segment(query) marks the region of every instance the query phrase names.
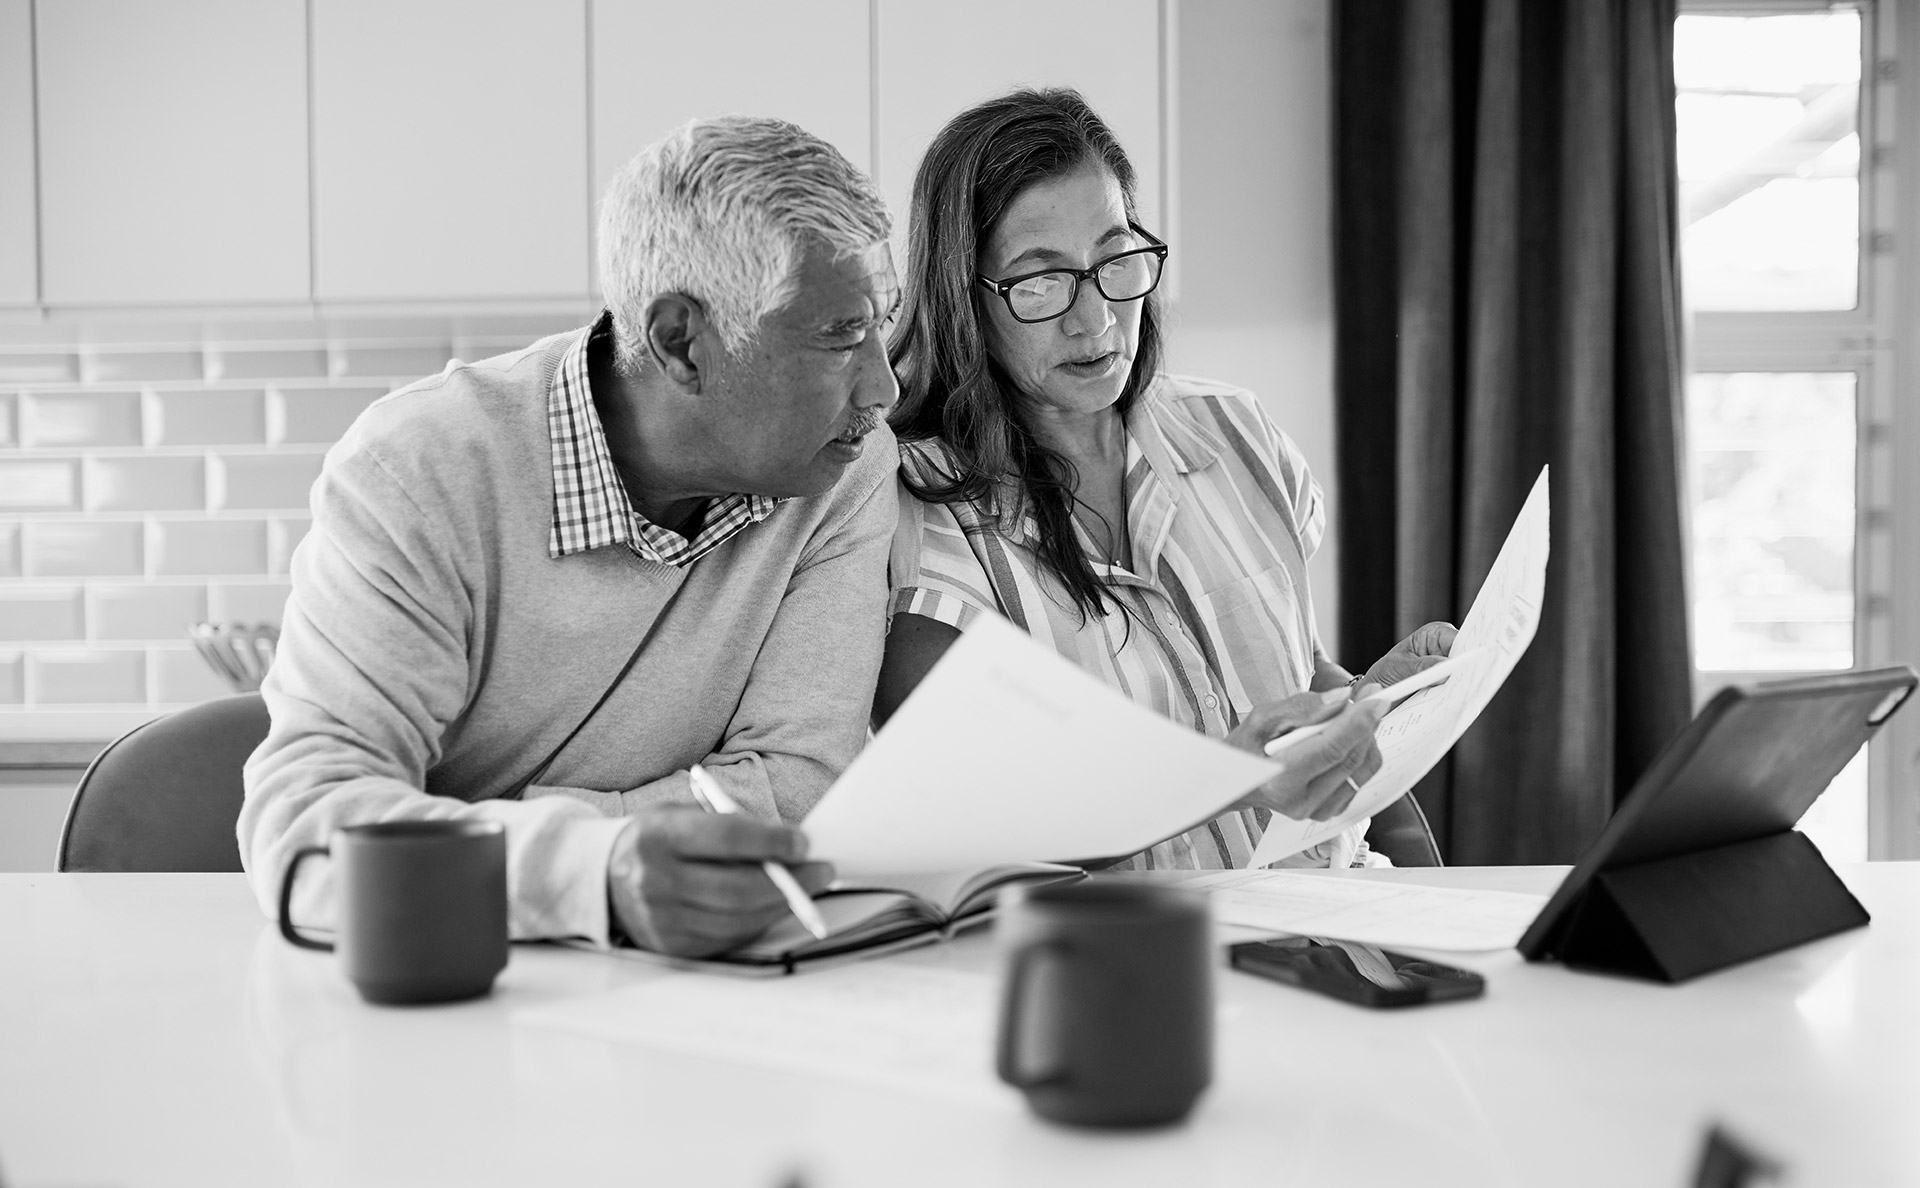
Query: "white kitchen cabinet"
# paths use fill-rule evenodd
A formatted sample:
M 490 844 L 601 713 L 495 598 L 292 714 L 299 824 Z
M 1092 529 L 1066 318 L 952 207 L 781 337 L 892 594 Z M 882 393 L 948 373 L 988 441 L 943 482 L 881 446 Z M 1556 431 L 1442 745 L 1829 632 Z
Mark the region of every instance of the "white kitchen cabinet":
M 311 0 L 315 298 L 324 301 L 581 297 L 589 291 L 586 6 L 549 0 Z
M 309 297 L 305 5 L 301 0 L 61 0 L 35 6 L 43 302 L 51 306 L 303 301 Z
M 33 109 L 31 0 L 0 0 L 0 306 L 34 304 L 38 295 L 38 276 Z
M 1149 230 L 1162 231 L 1163 125 L 1160 8 L 1159 0 L 1107 0 L 1095 6 L 1084 0 L 971 0 L 966 4 L 931 4 L 918 0 L 878 0 L 877 178 L 895 213 L 902 243 L 913 174 L 931 138 L 947 120 L 969 105 L 1020 86 L 1077 88 L 1116 133 L 1137 171 L 1140 214 Z
M 596 202 L 614 173 L 643 147 L 691 118 L 733 113 L 776 116 L 798 124 L 832 144 L 860 169 L 871 168 L 870 14 L 867 0 L 811 0 L 802 4 L 768 4 L 760 0 L 707 0 L 696 6 L 667 5 L 654 0 L 592 0 L 594 173 Z

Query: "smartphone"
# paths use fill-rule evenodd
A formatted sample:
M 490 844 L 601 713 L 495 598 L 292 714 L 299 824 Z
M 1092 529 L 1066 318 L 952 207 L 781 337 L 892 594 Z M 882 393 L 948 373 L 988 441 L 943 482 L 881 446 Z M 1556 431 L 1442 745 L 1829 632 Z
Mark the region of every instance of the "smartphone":
M 1229 946 L 1230 964 L 1236 969 L 1315 991 L 1359 1005 L 1380 1008 L 1397 1007 L 1481 996 L 1485 982 L 1479 973 L 1358 942 L 1303 936 L 1237 943 Z

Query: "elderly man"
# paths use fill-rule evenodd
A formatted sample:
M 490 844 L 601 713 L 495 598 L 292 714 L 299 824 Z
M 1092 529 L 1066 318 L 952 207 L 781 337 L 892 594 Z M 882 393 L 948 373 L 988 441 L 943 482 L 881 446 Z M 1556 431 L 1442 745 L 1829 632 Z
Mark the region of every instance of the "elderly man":
M 692 123 L 644 151 L 614 180 L 602 209 L 600 262 L 608 309 L 594 324 L 476 364 L 459 364 L 378 401 L 330 454 L 312 496 L 313 528 L 297 552 L 279 652 L 264 690 L 272 731 L 248 763 L 238 842 L 256 892 L 268 911 L 290 854 L 348 823 L 407 817 L 491 819 L 507 828 L 511 933 L 517 938 L 575 937 L 699 956 L 748 939 L 787 910 L 759 862 L 786 861 L 813 890 L 826 880 L 794 826 L 861 746 L 880 657 L 897 455 L 883 418 L 897 396 L 882 337 L 898 293 L 887 245 L 890 219 L 873 184 L 826 143 L 780 120 L 730 118 Z M 689 807 L 688 768 L 703 764 L 744 809 L 722 818 Z M 296 888 L 295 918 L 320 923 L 331 913 L 331 887 L 319 868 Z

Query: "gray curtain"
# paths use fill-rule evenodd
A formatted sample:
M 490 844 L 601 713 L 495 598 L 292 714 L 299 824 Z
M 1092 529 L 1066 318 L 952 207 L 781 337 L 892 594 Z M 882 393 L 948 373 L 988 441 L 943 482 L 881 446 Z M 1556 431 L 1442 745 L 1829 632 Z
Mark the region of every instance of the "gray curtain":
M 1341 658 L 1362 666 L 1424 620 L 1463 617 L 1541 465 L 1552 464 L 1552 555 L 1542 622 L 1534 643 L 1496 700 L 1417 793 L 1450 864 L 1571 863 L 1592 840 L 1636 777 L 1691 716 L 1679 453 L 1681 407 L 1672 51 L 1674 0 L 1337 0 L 1333 3 L 1337 437 L 1341 558 Z

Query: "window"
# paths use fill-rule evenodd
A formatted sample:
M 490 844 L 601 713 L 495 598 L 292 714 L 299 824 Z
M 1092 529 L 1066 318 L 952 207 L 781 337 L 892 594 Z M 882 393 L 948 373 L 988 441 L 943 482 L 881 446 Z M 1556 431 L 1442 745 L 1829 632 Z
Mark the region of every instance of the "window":
M 1887 663 L 1890 657 L 1894 275 L 1888 107 L 1893 71 L 1880 67 L 1892 17 L 1872 3 L 1685 2 L 1675 32 L 1683 296 L 1690 318 L 1686 419 L 1696 700 L 1731 682 Z M 1863 754 L 1838 778 L 1801 824 L 1832 861 L 1859 860 L 1891 850 L 1868 836 L 1871 805 L 1893 799 L 1885 764 Z

